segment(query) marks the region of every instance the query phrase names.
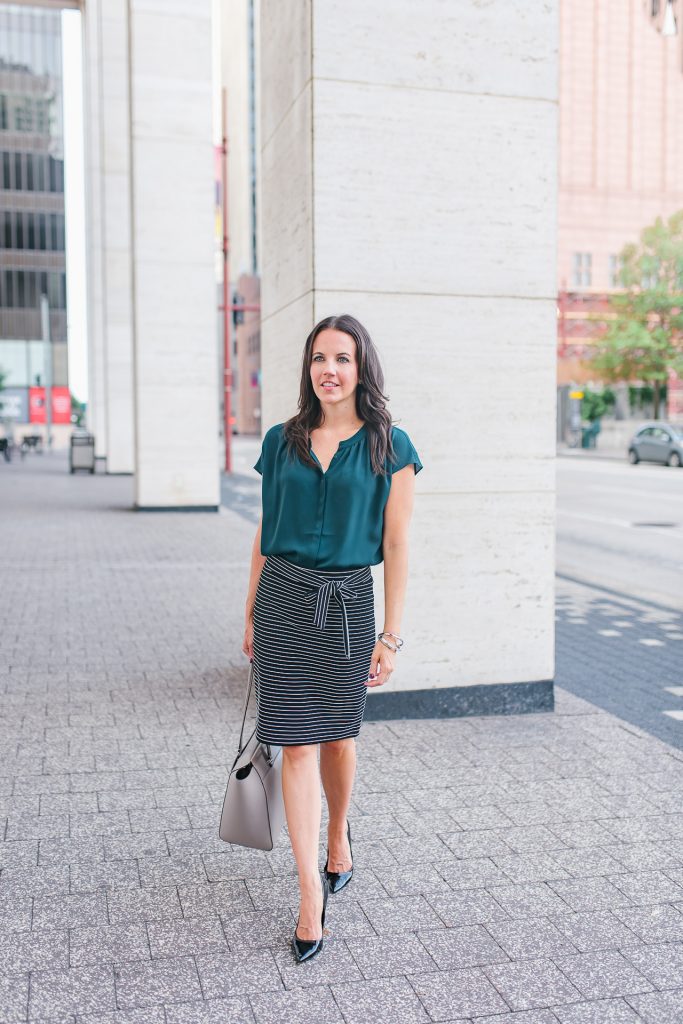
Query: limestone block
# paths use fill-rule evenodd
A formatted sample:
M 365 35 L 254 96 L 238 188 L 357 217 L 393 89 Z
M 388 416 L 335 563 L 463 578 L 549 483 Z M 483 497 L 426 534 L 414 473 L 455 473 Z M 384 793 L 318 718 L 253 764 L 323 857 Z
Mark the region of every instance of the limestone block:
M 311 0 L 262 0 L 260 26 L 260 62 L 268 77 L 266 102 L 261 103 L 261 127 L 262 145 L 266 146 L 292 106 L 301 95 L 310 82 L 312 71 Z
M 509 0 L 505 3 L 465 0 L 416 6 L 411 0 L 392 0 L 389 10 L 384 3 L 365 0 L 326 0 L 316 3 L 314 25 L 314 73 L 317 78 L 455 92 L 486 93 L 494 95 L 557 99 L 558 11 L 555 1 L 529 4 L 528 0 Z
M 556 177 L 555 158 L 556 108 L 546 102 L 396 88 L 369 89 L 361 83 L 316 82 L 314 101 L 315 260 L 318 288 L 465 295 L 554 296 L 555 288 L 556 233 L 555 229 Z
M 552 491 L 554 487 L 555 334 L 556 310 L 552 300 L 426 296 L 316 291 L 315 318 L 347 311 L 365 323 L 380 353 L 391 415 L 408 431 L 429 470 L 429 490 L 434 493 L 533 490 Z
M 261 422 L 263 434 L 272 425 L 286 420 L 296 412 L 301 372 L 301 359 L 306 338 L 313 325 L 312 312 L 313 306 L 312 293 L 308 292 L 280 311 L 268 317 L 261 325 L 261 339 L 263 372 L 262 379 L 262 411 Z
M 130 253 L 131 241 L 130 208 L 130 179 L 128 173 L 108 173 L 103 176 L 104 189 L 103 194 L 104 211 L 106 219 L 106 248 Z
M 552 679 L 554 670 L 554 495 L 532 492 L 447 495 L 420 494 L 411 531 L 410 573 L 402 626 L 405 644 L 390 684 L 392 690 L 518 682 Z M 381 589 L 382 569 L 375 570 L 378 622 L 381 629 L 383 610 Z
M 139 258 L 164 264 L 177 262 L 184 266 L 200 263 L 204 266 L 209 255 L 212 259 L 216 244 L 213 228 L 214 196 L 212 173 L 213 151 L 208 139 L 200 145 L 189 145 L 184 141 L 143 138 L 136 142 L 134 174 L 138 189 L 144 190 L 145 200 L 137 205 L 135 221 L 136 249 Z M 160 182 L 161 168 L 169 168 Z
M 311 98 L 309 85 L 291 107 L 275 133 L 262 150 L 263 237 L 262 252 L 263 285 L 261 301 L 264 320 L 287 304 L 297 299 L 313 286 L 313 221 L 312 217 L 313 169 L 311 142 Z

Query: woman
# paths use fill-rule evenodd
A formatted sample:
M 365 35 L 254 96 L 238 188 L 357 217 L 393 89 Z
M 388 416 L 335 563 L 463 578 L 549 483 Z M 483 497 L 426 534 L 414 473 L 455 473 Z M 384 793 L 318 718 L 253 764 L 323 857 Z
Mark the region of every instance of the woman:
M 339 892 L 352 879 L 353 865 L 348 814 L 356 766 L 355 739 L 361 727 L 368 686 L 383 686 L 394 670 L 394 656 L 403 644 L 400 633 L 408 566 L 408 526 L 413 504 L 414 476 L 423 466 L 406 432 L 392 426 L 383 391 L 383 375 L 376 350 L 365 328 L 350 315 L 322 319 L 308 337 L 304 350 L 298 414 L 267 431 L 255 469 L 262 474 L 263 513 L 253 546 L 243 649 L 253 662 L 257 691 L 257 739 L 283 747 L 283 792 L 287 822 L 300 883 L 300 912 L 292 943 L 296 961 L 308 960 L 321 950 L 328 892 Z M 383 632 L 375 636 L 373 584 L 370 566 L 384 561 L 385 616 Z M 318 848 L 321 814 L 321 778 L 329 809 L 328 850 L 322 885 L 318 867 Z

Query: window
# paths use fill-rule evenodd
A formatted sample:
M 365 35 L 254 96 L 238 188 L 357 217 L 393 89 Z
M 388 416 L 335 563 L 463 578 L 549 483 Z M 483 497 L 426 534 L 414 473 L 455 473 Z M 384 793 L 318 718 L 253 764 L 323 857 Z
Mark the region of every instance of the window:
M 620 277 L 622 266 L 622 262 L 621 257 L 617 254 L 609 254 L 609 282 L 611 288 L 615 288 L 620 287 L 622 283 Z
M 0 130 L 8 130 L 8 111 L 7 96 L 4 94 L 0 94 Z
M 40 213 L 38 216 L 38 248 L 43 251 L 47 249 L 46 228 L 46 214 Z
M 7 190 L 11 188 L 10 165 L 10 154 L 6 152 L 2 152 L 2 187 Z
M 46 187 L 45 183 L 46 179 L 45 172 L 45 158 L 41 155 L 36 155 L 35 159 L 36 161 L 36 190 L 42 192 L 46 191 Z
M 27 96 L 17 98 L 14 108 L 14 127 L 16 131 L 23 132 L 30 132 L 34 131 L 34 116 L 32 99 Z
M 64 308 L 60 305 L 61 297 L 61 283 L 60 279 L 63 275 L 56 273 L 48 273 L 48 299 L 51 309 L 55 309 Z
M 37 291 L 37 276 L 36 272 L 27 272 L 27 308 L 34 309 L 38 306 Z
M 14 275 L 12 270 L 5 270 L 4 274 L 5 276 L 5 297 L 7 305 L 11 309 L 14 305 Z
M 32 213 L 28 213 L 27 216 L 28 225 L 27 230 L 28 237 L 27 242 L 27 248 L 30 250 L 35 250 L 36 248 L 35 215 Z
M 52 156 L 48 157 L 49 173 L 49 191 L 53 192 L 57 191 L 57 175 L 56 162 Z
M 48 103 L 44 100 L 36 100 L 35 105 L 35 112 L 36 116 L 35 121 L 35 130 L 39 133 L 47 135 L 49 128 Z
M 25 248 L 24 221 L 24 216 L 21 212 L 17 212 L 15 216 L 15 248 L 20 250 Z
M 34 162 L 32 154 L 28 153 L 26 160 L 26 186 L 28 191 L 34 191 Z
M 573 265 L 572 282 L 573 286 L 578 288 L 585 287 L 590 287 L 592 283 L 592 255 L 588 253 L 575 252 L 573 259 Z
M 50 214 L 50 247 L 51 251 L 58 251 L 57 222 L 57 214 Z
M 20 308 L 25 308 L 26 302 L 26 284 L 25 280 L 26 272 L 21 270 L 17 272 L 17 306 Z
M 14 190 L 23 190 L 22 158 L 22 153 L 14 153 Z
M 5 211 L 3 218 L 3 230 L 2 234 L 3 248 L 8 249 L 12 249 L 12 226 L 11 215 L 9 211 Z

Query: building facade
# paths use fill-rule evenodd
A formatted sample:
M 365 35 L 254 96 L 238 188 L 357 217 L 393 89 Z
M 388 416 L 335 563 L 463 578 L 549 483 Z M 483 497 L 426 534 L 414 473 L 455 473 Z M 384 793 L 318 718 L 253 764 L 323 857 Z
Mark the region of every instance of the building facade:
M 659 216 L 666 217 L 683 207 L 683 3 L 677 0 L 565 0 L 561 5 L 560 90 L 560 138 L 558 268 L 558 385 L 584 383 L 591 379 L 590 352 L 598 331 L 594 317 L 608 310 L 607 296 L 618 287 L 619 253 L 626 243 L 637 241 L 642 230 Z
M 2 394 L 2 417 L 18 425 L 45 422 L 45 384 L 52 386 L 52 421 L 69 423 L 67 352 L 67 305 L 66 282 L 61 17 L 58 10 L 0 5 L 0 371 L 4 376 L 5 389 Z M 50 344 L 43 339 L 40 305 L 42 293 L 49 297 Z

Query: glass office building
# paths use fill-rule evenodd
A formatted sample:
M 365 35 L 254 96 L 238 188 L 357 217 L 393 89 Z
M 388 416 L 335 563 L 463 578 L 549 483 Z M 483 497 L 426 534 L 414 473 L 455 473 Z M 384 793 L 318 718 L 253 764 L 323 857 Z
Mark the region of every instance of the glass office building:
M 53 385 L 63 390 L 67 385 L 67 337 L 61 15 L 59 10 L 0 4 L 0 371 L 4 376 L 5 389 L 0 394 L 3 416 L 25 424 L 32 419 L 34 392 L 46 383 L 46 347 L 42 339 L 40 303 L 41 293 L 49 297 Z

